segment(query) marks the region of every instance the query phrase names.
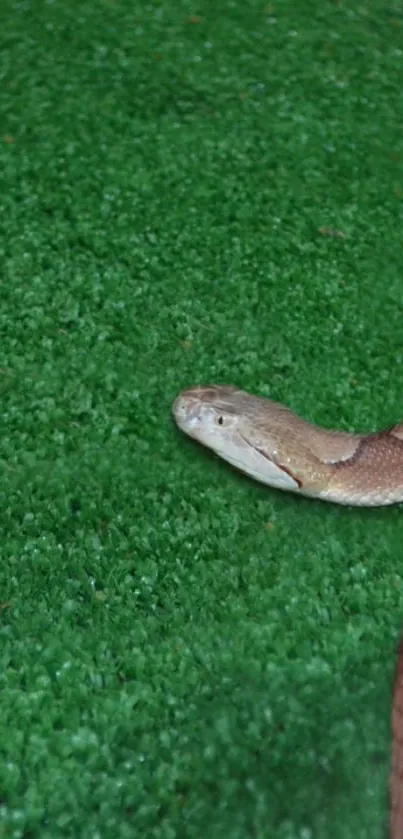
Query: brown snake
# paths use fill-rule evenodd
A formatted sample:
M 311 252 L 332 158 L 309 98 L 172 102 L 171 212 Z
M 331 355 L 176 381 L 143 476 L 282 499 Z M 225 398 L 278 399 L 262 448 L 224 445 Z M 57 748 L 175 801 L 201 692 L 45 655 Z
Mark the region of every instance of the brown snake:
M 354 434 L 321 428 L 301 418 L 284 405 L 268 399 L 252 395 L 234 387 L 213 385 L 196 387 L 181 392 L 173 404 L 173 414 L 177 424 L 181 430 L 251 477 L 272 487 L 339 504 L 361 506 L 381 506 L 403 501 L 403 423 L 373 434 Z

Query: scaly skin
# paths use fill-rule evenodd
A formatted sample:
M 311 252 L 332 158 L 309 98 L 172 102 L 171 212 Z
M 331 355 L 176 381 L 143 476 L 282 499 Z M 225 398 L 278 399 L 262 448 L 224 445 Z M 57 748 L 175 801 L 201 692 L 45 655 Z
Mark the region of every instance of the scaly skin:
M 381 506 L 403 501 L 403 425 L 369 435 L 352 434 L 320 428 L 306 421 L 281 404 L 268 399 L 255 396 L 230 386 L 206 386 L 193 388 L 180 393 L 173 406 L 173 414 L 180 429 L 250 476 L 271 486 L 339 504 L 361 506 Z

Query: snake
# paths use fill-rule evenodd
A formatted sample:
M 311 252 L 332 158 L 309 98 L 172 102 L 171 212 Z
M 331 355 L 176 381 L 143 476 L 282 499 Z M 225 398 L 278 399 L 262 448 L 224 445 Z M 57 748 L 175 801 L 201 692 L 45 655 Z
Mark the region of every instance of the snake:
M 389 505 L 403 501 L 403 423 L 377 432 L 366 434 L 352 433 L 324 428 L 307 421 L 279 402 L 226 385 L 207 385 L 194 387 L 181 391 L 172 405 L 173 416 L 180 430 L 250 477 L 270 487 L 299 494 L 311 498 L 347 506 L 376 507 Z

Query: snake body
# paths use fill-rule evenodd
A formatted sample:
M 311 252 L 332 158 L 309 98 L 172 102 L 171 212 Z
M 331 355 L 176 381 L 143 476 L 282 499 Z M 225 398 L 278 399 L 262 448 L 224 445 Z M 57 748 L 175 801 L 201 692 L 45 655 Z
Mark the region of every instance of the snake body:
M 354 434 L 321 428 L 305 420 L 280 403 L 245 392 L 234 387 L 210 385 L 182 391 L 173 404 L 173 414 L 177 424 L 181 430 L 251 477 L 272 487 L 339 504 L 370 507 L 387 505 L 403 501 L 403 423 L 373 434 Z

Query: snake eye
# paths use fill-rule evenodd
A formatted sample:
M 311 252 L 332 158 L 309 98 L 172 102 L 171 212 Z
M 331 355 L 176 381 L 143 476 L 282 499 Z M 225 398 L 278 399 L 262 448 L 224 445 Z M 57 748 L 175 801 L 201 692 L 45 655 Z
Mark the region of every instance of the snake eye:
M 224 421 L 223 417 L 221 416 L 219 416 L 218 419 L 218 423 L 221 427 L 223 425 Z

